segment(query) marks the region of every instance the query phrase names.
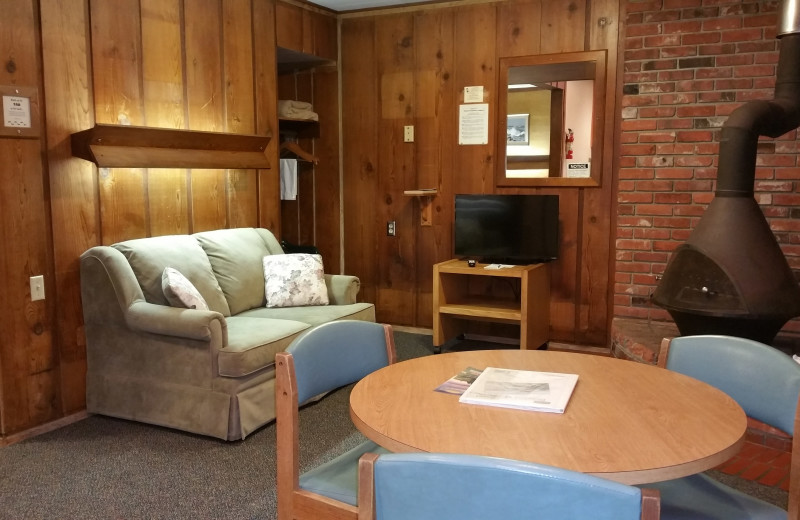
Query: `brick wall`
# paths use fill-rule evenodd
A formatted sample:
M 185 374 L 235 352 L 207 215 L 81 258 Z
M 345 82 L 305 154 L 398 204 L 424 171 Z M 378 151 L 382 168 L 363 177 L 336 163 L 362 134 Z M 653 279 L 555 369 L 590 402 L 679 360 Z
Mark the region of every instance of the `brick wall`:
M 772 99 L 779 45 L 776 35 L 778 1 L 682 0 L 627 1 L 627 31 L 625 41 L 621 149 L 619 177 L 615 286 L 615 316 L 670 320 L 666 311 L 650 304 L 649 299 L 672 251 L 685 241 L 714 195 L 720 130 L 728 115 L 744 102 L 755 99 Z M 796 130 L 777 139 L 762 138 L 759 145 L 755 189 L 755 196 L 792 268 L 800 273 L 800 170 Z M 800 320 L 793 320 L 783 329 L 800 333 Z

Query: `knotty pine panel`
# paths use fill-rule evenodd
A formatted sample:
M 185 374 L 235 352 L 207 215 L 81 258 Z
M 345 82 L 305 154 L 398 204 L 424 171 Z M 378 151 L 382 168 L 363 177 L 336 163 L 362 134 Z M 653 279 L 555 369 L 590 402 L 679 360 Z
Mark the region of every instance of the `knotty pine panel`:
M 377 261 L 376 234 L 384 230 L 385 223 L 377 223 L 378 173 L 378 98 L 377 93 L 379 84 L 376 69 L 378 58 L 374 44 L 375 32 L 375 20 L 371 17 L 365 18 L 342 20 L 341 51 L 343 58 L 340 66 L 342 71 L 343 179 L 343 212 L 345 249 L 344 254 L 344 272 L 360 277 L 361 284 L 360 301 L 375 302 L 377 283 Z
M 376 316 L 379 322 L 406 323 L 413 321 L 416 283 L 414 216 L 415 201 L 403 194 L 403 190 L 416 188 L 414 144 L 403 142 L 404 126 L 413 124 L 414 100 L 415 55 L 413 17 L 406 15 L 381 16 L 376 19 L 375 46 L 378 56 L 386 57 L 378 63 L 380 101 L 378 135 L 378 210 L 376 214 L 380 232 L 375 237 L 377 241 L 378 281 L 376 299 Z M 386 236 L 385 227 L 388 221 L 395 221 L 396 236 Z
M 3 278 L 3 289 L 0 293 L 0 326 L 4 332 L 0 347 L 0 436 L 15 432 L 32 424 L 57 418 L 62 410 L 59 391 L 58 354 L 53 343 L 53 326 L 52 313 L 54 305 L 48 222 L 49 213 L 45 198 L 45 174 L 41 160 L 44 149 L 44 137 L 32 138 L 0 137 L 0 236 L 5 252 L 0 259 L 0 274 Z M 42 87 L 38 63 L 40 30 L 37 21 L 36 3 L 32 1 L 19 1 L 4 6 L 3 27 L 0 31 L 0 52 L 4 57 L 4 65 L 0 71 L 0 85 L 36 87 L 42 100 Z M 45 275 L 47 300 L 31 301 L 29 276 Z
M 339 104 L 338 71 L 334 68 L 326 69 L 316 69 L 314 73 L 313 92 L 314 106 L 320 117 L 320 137 L 314 141 L 314 152 L 320 161 L 314 168 L 314 217 L 315 235 L 314 242 L 322 254 L 326 273 L 342 273 L 341 260 L 341 188 L 339 170 Z
M 541 4 L 540 48 L 542 54 L 549 54 L 581 51 L 585 50 L 586 41 L 586 0 L 571 0 L 567 2 L 555 2 L 543 0 Z
M 454 15 L 452 10 L 426 10 L 414 14 L 414 43 L 417 73 L 415 79 L 415 158 L 416 184 L 411 188 L 435 188 L 444 193 L 452 193 L 453 177 L 453 159 L 456 146 L 454 140 L 440 137 L 456 134 L 457 107 L 454 98 L 452 75 L 454 59 Z M 453 201 L 449 198 L 438 195 L 427 200 L 430 205 L 430 225 L 422 226 L 420 214 L 422 204 L 426 203 L 426 199 L 411 197 L 413 216 L 411 232 L 416 235 L 416 277 L 417 294 L 414 321 L 419 326 L 432 327 L 433 300 L 432 295 L 433 276 L 432 267 L 440 258 L 451 257 Z
M 90 34 L 88 2 L 77 2 L 73 0 L 39 0 L 42 29 L 42 63 L 46 101 L 47 166 L 49 178 L 52 238 L 53 244 L 52 258 L 56 291 L 50 291 L 51 284 L 46 287 L 56 305 L 53 314 L 56 325 L 54 346 L 59 351 L 62 416 L 85 409 L 85 389 L 86 355 L 80 294 L 78 257 L 88 248 L 100 242 L 99 203 L 96 172 L 92 163 L 71 157 L 70 134 L 92 127 L 95 119 L 92 92 Z M 41 423 L 25 424 L 26 429 Z
M 542 3 L 553 3 L 546 0 L 523 0 L 514 2 L 502 2 L 497 5 L 497 37 L 496 41 L 498 58 L 505 57 L 533 55 L 540 54 L 541 44 L 541 29 Z
M 139 0 L 121 0 L 117 2 L 91 2 L 92 55 L 95 115 L 96 123 L 144 126 L 141 77 L 142 49 Z M 138 168 L 104 168 L 99 171 L 101 234 L 104 243 L 109 244 L 123 240 L 147 236 L 147 219 L 145 191 L 146 179 L 146 170 Z
M 281 226 L 280 203 L 280 190 L 278 170 L 278 149 L 279 143 L 276 96 L 277 89 L 276 68 L 276 43 L 275 0 L 255 0 L 252 5 L 253 26 L 255 27 L 253 42 L 254 53 L 255 93 L 255 117 L 256 133 L 260 135 L 271 134 L 272 138 L 267 147 L 267 156 L 271 158 L 271 169 L 257 170 L 256 174 L 258 209 L 257 221 L 259 226 L 272 230 L 278 237 Z
M 179 129 L 186 128 L 181 31 L 181 0 L 141 0 L 142 63 L 144 118 L 146 126 Z M 189 233 L 188 213 L 188 171 L 184 169 L 162 169 L 150 168 L 147 173 L 147 197 L 149 220 L 149 234 L 153 236 Z
M 254 103 L 253 38 L 250 0 L 224 0 L 223 5 L 223 47 L 225 106 L 224 111 L 226 118 L 225 131 L 230 133 L 251 134 L 255 133 Z M 228 227 L 257 227 L 257 208 L 256 169 L 228 169 L 226 173 L 227 189 Z
M 491 131 L 495 126 L 497 120 L 496 93 L 496 72 L 497 60 L 494 42 L 496 34 L 496 10 L 494 4 L 483 4 L 455 10 L 454 46 L 455 50 L 454 77 L 455 97 L 458 104 L 463 103 L 463 89 L 467 86 L 484 86 L 484 101 L 489 104 L 489 120 L 488 145 L 458 145 L 454 159 L 455 178 L 454 193 L 492 193 L 494 189 L 495 147 L 495 133 Z M 449 139 L 458 139 L 456 134 Z

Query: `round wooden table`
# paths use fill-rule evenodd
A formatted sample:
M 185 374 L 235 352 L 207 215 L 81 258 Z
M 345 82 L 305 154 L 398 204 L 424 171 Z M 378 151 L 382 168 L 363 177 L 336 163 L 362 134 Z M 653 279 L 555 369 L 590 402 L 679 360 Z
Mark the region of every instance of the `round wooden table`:
M 642 484 L 677 478 L 711 469 L 734 456 L 743 445 L 747 423 L 745 413 L 735 401 L 712 386 L 675 372 L 641 363 L 585 354 L 531 350 L 494 350 L 449 353 L 418 358 L 398 363 L 377 371 L 356 384 L 350 396 L 350 411 L 353 422 L 366 437 L 393 452 L 431 452 L 475 454 L 521 460 L 555 466 L 590 474 L 627 484 Z M 435 391 L 440 384 L 469 366 L 477 368 L 494 367 L 579 374 L 579 379 L 564 414 L 526 411 L 459 403 L 458 396 Z

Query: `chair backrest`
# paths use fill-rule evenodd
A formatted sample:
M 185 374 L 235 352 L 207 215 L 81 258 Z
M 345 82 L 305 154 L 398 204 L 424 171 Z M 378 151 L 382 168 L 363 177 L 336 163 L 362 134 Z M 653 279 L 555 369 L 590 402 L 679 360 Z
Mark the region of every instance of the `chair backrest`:
M 275 384 L 278 516 L 279 520 L 303 518 L 356 518 L 354 506 L 300 489 L 300 466 L 299 415 L 298 406 L 317 396 L 359 380 L 373 371 L 395 362 L 394 341 L 391 326 L 364 321 L 340 320 L 317 326 L 295 339 L 286 351 L 276 354 L 276 380 Z
M 679 337 L 664 341 L 658 363 L 669 369 L 708 383 L 731 396 L 744 410 L 747 415 L 794 436 L 800 396 L 800 366 L 789 356 L 772 347 L 749 339 L 715 335 L 699 335 Z
M 386 336 L 392 332 L 383 325 L 371 322 L 352 320 L 341 320 L 320 325 L 306 332 L 293 341 L 285 351 L 293 356 L 294 369 L 297 380 L 298 401 L 302 404 L 310 398 L 357 381 L 376 370 L 394 362 L 393 342 Z M 392 343 L 391 353 L 386 346 Z
M 359 471 L 359 520 L 438 520 L 447 518 L 520 520 L 533 518 L 544 520 L 590 518 L 594 520 L 654 520 L 659 518 L 659 498 L 657 492 L 626 485 L 568 470 L 513 460 L 471 455 L 420 453 L 369 455 L 361 456 Z

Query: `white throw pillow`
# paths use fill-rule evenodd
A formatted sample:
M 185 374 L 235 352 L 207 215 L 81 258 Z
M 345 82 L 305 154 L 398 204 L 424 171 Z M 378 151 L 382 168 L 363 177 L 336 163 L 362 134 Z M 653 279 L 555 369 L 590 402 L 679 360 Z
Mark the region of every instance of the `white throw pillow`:
M 174 268 L 166 267 L 163 272 L 162 277 L 162 290 L 167 301 L 174 307 L 183 307 L 192 309 L 209 310 L 207 303 L 199 292 L 195 287 L 184 275 Z
M 265 283 L 266 307 L 288 307 L 299 306 L 328 305 L 329 301 L 325 282 L 322 258 L 319 254 L 278 254 L 265 256 L 263 260 Z

